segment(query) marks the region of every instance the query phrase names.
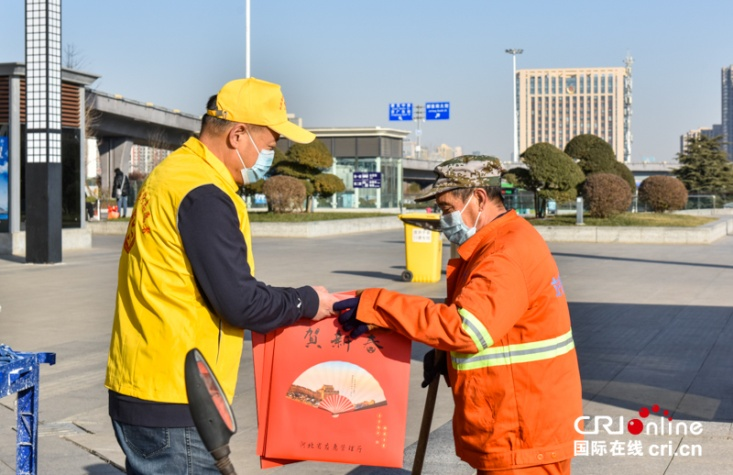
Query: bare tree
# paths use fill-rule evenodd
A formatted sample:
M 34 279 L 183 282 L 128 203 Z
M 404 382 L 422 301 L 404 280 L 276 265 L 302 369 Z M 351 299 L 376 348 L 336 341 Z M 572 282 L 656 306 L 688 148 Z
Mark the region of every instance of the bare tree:
M 171 146 L 168 141 L 165 131 L 161 127 L 157 127 L 149 131 L 148 136 L 148 145 L 152 150 L 152 168 L 158 165 L 167 155 L 170 152 Z
M 86 64 L 86 59 L 79 49 L 75 45 L 71 43 L 67 43 L 64 47 L 63 54 L 62 52 L 63 58 L 62 63 L 64 68 L 73 69 L 79 69 Z

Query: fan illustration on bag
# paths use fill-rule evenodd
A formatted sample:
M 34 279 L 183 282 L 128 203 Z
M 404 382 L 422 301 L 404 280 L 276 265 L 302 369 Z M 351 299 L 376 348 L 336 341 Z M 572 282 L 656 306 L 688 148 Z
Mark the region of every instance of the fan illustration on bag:
M 312 366 L 298 376 L 291 386 L 287 393 L 287 397 L 295 401 L 330 412 L 334 418 L 344 413 L 369 409 L 386 405 L 387 403 L 383 390 L 378 382 L 370 373 L 360 366 L 342 361 L 329 361 Z

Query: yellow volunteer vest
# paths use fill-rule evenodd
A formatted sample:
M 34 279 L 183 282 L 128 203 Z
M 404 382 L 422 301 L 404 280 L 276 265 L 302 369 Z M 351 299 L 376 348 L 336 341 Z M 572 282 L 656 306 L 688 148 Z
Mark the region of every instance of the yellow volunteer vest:
M 213 184 L 230 196 L 236 209 L 242 234 L 247 246 L 247 260 L 254 275 L 254 266 L 247 209 L 242 199 L 236 194 L 238 187 L 223 163 L 195 138 L 191 138 L 156 167 L 140 189 L 129 224 L 119 263 L 115 317 L 110 346 L 105 386 L 119 393 L 145 400 L 170 403 L 187 403 L 184 375 L 185 354 L 196 346 L 207 359 L 231 402 L 233 398 L 243 343 L 243 330 L 228 324 L 207 307 L 196 285 L 190 264 L 185 254 L 177 224 L 179 205 L 189 192 L 202 185 Z

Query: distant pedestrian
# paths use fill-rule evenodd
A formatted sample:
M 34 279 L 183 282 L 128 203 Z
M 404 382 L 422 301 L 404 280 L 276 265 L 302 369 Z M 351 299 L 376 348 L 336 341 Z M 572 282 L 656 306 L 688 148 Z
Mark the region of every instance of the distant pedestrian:
M 96 210 L 98 197 L 96 191 L 96 186 L 94 189 L 89 185 L 85 185 L 85 203 L 87 218 L 88 221 L 91 221 L 94 217 L 95 212 Z
M 119 168 L 115 168 L 115 175 L 113 183 L 113 190 L 114 196 L 117 202 L 117 207 L 121 217 L 126 217 L 128 195 L 130 190 L 129 179 Z

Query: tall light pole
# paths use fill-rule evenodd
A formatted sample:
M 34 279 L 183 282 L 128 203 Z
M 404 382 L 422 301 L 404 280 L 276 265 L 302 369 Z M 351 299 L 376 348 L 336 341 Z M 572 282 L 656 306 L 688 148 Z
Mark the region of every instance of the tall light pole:
M 250 0 L 246 0 L 246 23 L 245 27 L 246 33 L 246 78 L 250 78 Z
M 416 105 L 414 117 L 417 124 L 416 135 L 416 139 L 417 143 L 416 148 L 416 158 L 418 159 L 422 158 L 421 137 L 422 133 L 421 126 L 421 121 L 425 120 L 424 110 L 424 106 L 420 105 Z
M 513 56 L 513 75 L 512 79 L 513 87 L 513 156 L 512 158 L 513 162 L 518 162 L 519 155 L 518 148 L 518 104 L 516 86 L 516 55 L 523 53 L 523 49 L 506 49 L 505 52 Z

